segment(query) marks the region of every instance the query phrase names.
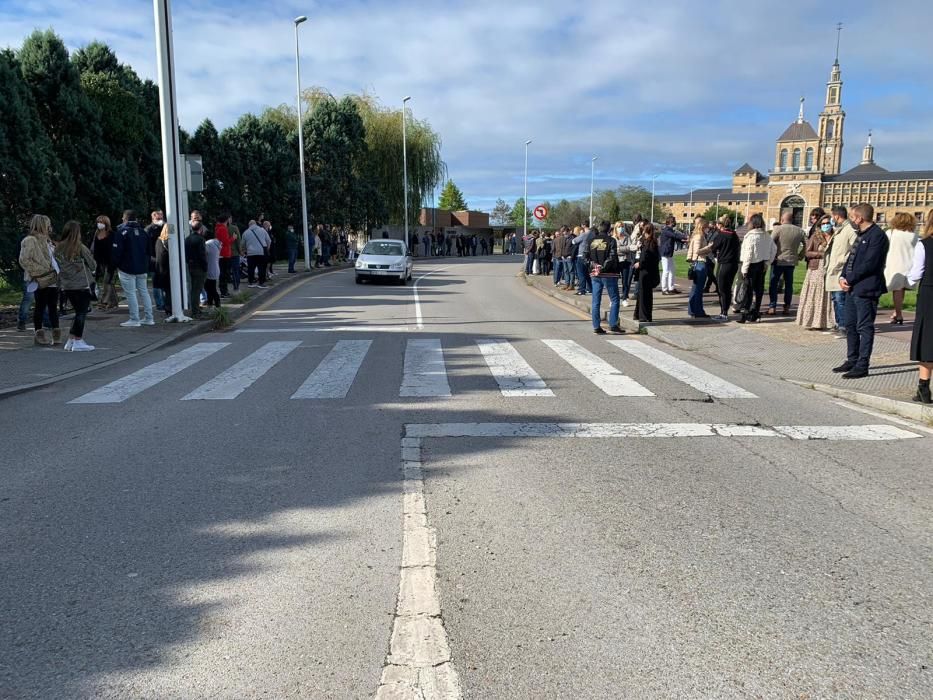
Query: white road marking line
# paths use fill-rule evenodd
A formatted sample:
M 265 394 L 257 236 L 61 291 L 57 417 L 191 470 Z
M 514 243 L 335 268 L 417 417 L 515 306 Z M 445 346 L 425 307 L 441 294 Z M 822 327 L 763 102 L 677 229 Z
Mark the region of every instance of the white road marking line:
M 261 377 L 276 364 L 301 345 L 301 341 L 278 341 L 267 343 L 211 380 L 182 398 L 182 400 L 229 400 L 234 399 Z
M 445 423 L 441 424 L 406 424 L 406 438 L 473 437 L 588 438 L 634 438 L 765 437 L 774 438 L 868 441 L 910 439 L 922 436 L 888 425 L 808 426 L 763 426 L 736 424 L 674 423 Z
M 848 409 L 888 421 L 895 424 L 904 426 L 910 429 L 933 435 L 933 429 L 918 424 L 910 420 L 898 417 L 851 403 L 843 399 L 839 399 L 832 402 Z
M 403 547 L 399 589 L 389 651 L 375 696 L 376 700 L 387 700 L 399 698 L 422 698 L 426 700 L 459 700 L 462 696 L 459 678 L 451 662 L 451 654 L 436 588 L 436 531 L 429 525 L 424 498 L 420 440 L 404 436 L 401 441 L 403 474 Z
M 346 397 L 352 384 L 371 345 L 372 340 L 342 340 L 337 342 L 331 350 L 293 395 L 291 399 L 341 399 Z
M 406 344 L 403 378 L 399 396 L 404 397 L 447 397 L 451 396 L 440 339 L 409 339 Z
M 422 275 L 416 279 L 412 287 L 413 295 L 415 306 L 416 326 L 418 330 L 423 330 L 424 326 L 420 298 L 418 291 L 418 285 L 423 279 L 431 275 L 447 269 L 447 266 L 435 269 Z
M 756 395 L 743 389 L 708 372 L 638 340 L 610 340 L 609 343 L 623 351 L 651 365 L 669 375 L 710 396 L 717 398 L 758 398 Z
M 554 397 L 553 393 L 512 344 L 503 339 L 477 339 L 476 342 L 490 370 L 497 382 L 503 396 L 512 397 L 539 396 Z
M 288 328 L 246 328 L 233 331 L 235 333 L 292 333 L 317 332 L 407 332 L 412 329 L 408 326 L 374 326 L 361 325 L 357 326 L 304 327 Z
M 198 343 L 144 368 L 75 399 L 68 403 L 72 404 L 92 404 L 119 403 L 153 386 L 228 346 L 228 342 L 216 342 L 214 343 Z
M 543 340 L 543 342 L 596 386 L 609 396 L 649 397 L 655 395 L 646 388 L 574 341 L 570 340 Z

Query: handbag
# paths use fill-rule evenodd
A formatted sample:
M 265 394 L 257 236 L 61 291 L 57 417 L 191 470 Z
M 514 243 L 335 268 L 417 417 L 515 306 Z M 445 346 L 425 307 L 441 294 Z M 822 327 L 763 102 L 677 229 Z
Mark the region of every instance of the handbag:
M 733 288 L 733 309 L 735 312 L 739 312 L 745 304 L 748 298 L 750 291 L 750 284 L 746 278 L 740 278 L 735 281 Z
M 88 284 L 88 288 L 91 301 L 97 301 L 98 299 L 96 280 L 91 280 L 88 273 L 87 265 L 85 261 L 82 256 L 82 264 L 86 280 Z
M 694 262 L 690 262 L 688 267 L 687 276 L 688 280 L 693 281 L 696 279 L 696 275 L 695 264 Z

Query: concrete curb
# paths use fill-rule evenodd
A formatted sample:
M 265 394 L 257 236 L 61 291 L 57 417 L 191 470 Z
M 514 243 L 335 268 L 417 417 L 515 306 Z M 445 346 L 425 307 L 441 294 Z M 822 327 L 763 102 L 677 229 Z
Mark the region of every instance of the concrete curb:
M 933 405 L 926 405 L 871 395 L 838 388 L 833 386 L 787 379 L 792 384 L 817 391 L 859 405 L 879 411 L 895 415 L 927 425 L 933 425 Z
M 546 295 L 566 305 L 588 314 L 591 314 L 591 297 L 579 298 L 568 298 L 567 294 L 561 292 L 554 288 L 552 283 L 540 281 L 533 276 L 529 277 L 521 271 L 517 276 L 524 280 L 525 284 Z M 628 331 L 639 333 L 649 325 L 620 315 L 619 320 L 621 326 Z M 608 299 L 601 306 L 601 319 L 605 321 L 608 317 Z M 551 280 L 549 276 L 542 280 Z
M 167 337 L 158 340 L 137 350 L 129 352 L 122 356 L 99 362 L 83 368 L 62 374 L 40 381 L 0 390 L 0 400 L 46 387 L 61 381 L 76 377 L 117 364 L 133 357 L 137 357 L 174 344 L 182 342 L 200 334 L 213 330 L 210 319 L 181 324 L 166 324 L 177 325 L 179 329 Z M 348 269 L 352 269 L 352 265 L 344 265 L 339 267 L 300 273 L 293 278 L 289 279 L 268 298 L 264 295 L 255 296 L 231 313 L 234 320 L 228 328 L 218 332 L 231 330 L 249 315 L 266 305 L 273 303 L 302 283 L 321 275 Z

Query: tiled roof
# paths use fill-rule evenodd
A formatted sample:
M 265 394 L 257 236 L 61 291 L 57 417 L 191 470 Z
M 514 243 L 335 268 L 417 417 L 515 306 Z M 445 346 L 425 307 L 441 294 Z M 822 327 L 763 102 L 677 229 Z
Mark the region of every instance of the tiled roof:
M 891 171 L 868 169 L 862 169 L 862 165 L 841 174 L 823 177 L 825 183 L 844 182 L 862 182 L 885 181 L 914 180 L 933 180 L 933 170 L 919 171 Z
M 809 122 L 805 121 L 801 122 L 795 121 L 788 127 L 782 135 L 778 138 L 778 142 L 816 140 L 819 138 L 817 134 Z
M 734 175 L 741 174 L 758 174 L 758 171 L 746 162 L 741 167 L 734 171 Z
M 748 201 L 750 195 L 746 192 L 735 192 L 730 188 L 716 188 L 714 189 L 699 189 L 693 191 L 693 199 L 694 203 L 702 201 L 715 201 L 718 194 L 721 203 L 725 201 L 737 201 L 741 202 Z M 690 192 L 682 194 L 664 195 L 656 195 L 656 200 L 662 202 L 690 202 Z M 767 200 L 767 193 L 763 192 L 752 192 L 749 199 L 753 202 Z

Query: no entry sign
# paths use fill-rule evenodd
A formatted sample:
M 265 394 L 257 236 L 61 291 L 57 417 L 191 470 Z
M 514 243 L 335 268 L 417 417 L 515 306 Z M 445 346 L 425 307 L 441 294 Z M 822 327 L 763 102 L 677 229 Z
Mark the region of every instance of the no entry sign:
M 538 220 L 543 220 L 547 218 L 549 211 L 547 206 L 543 205 L 538 205 L 533 211 L 534 217 Z

